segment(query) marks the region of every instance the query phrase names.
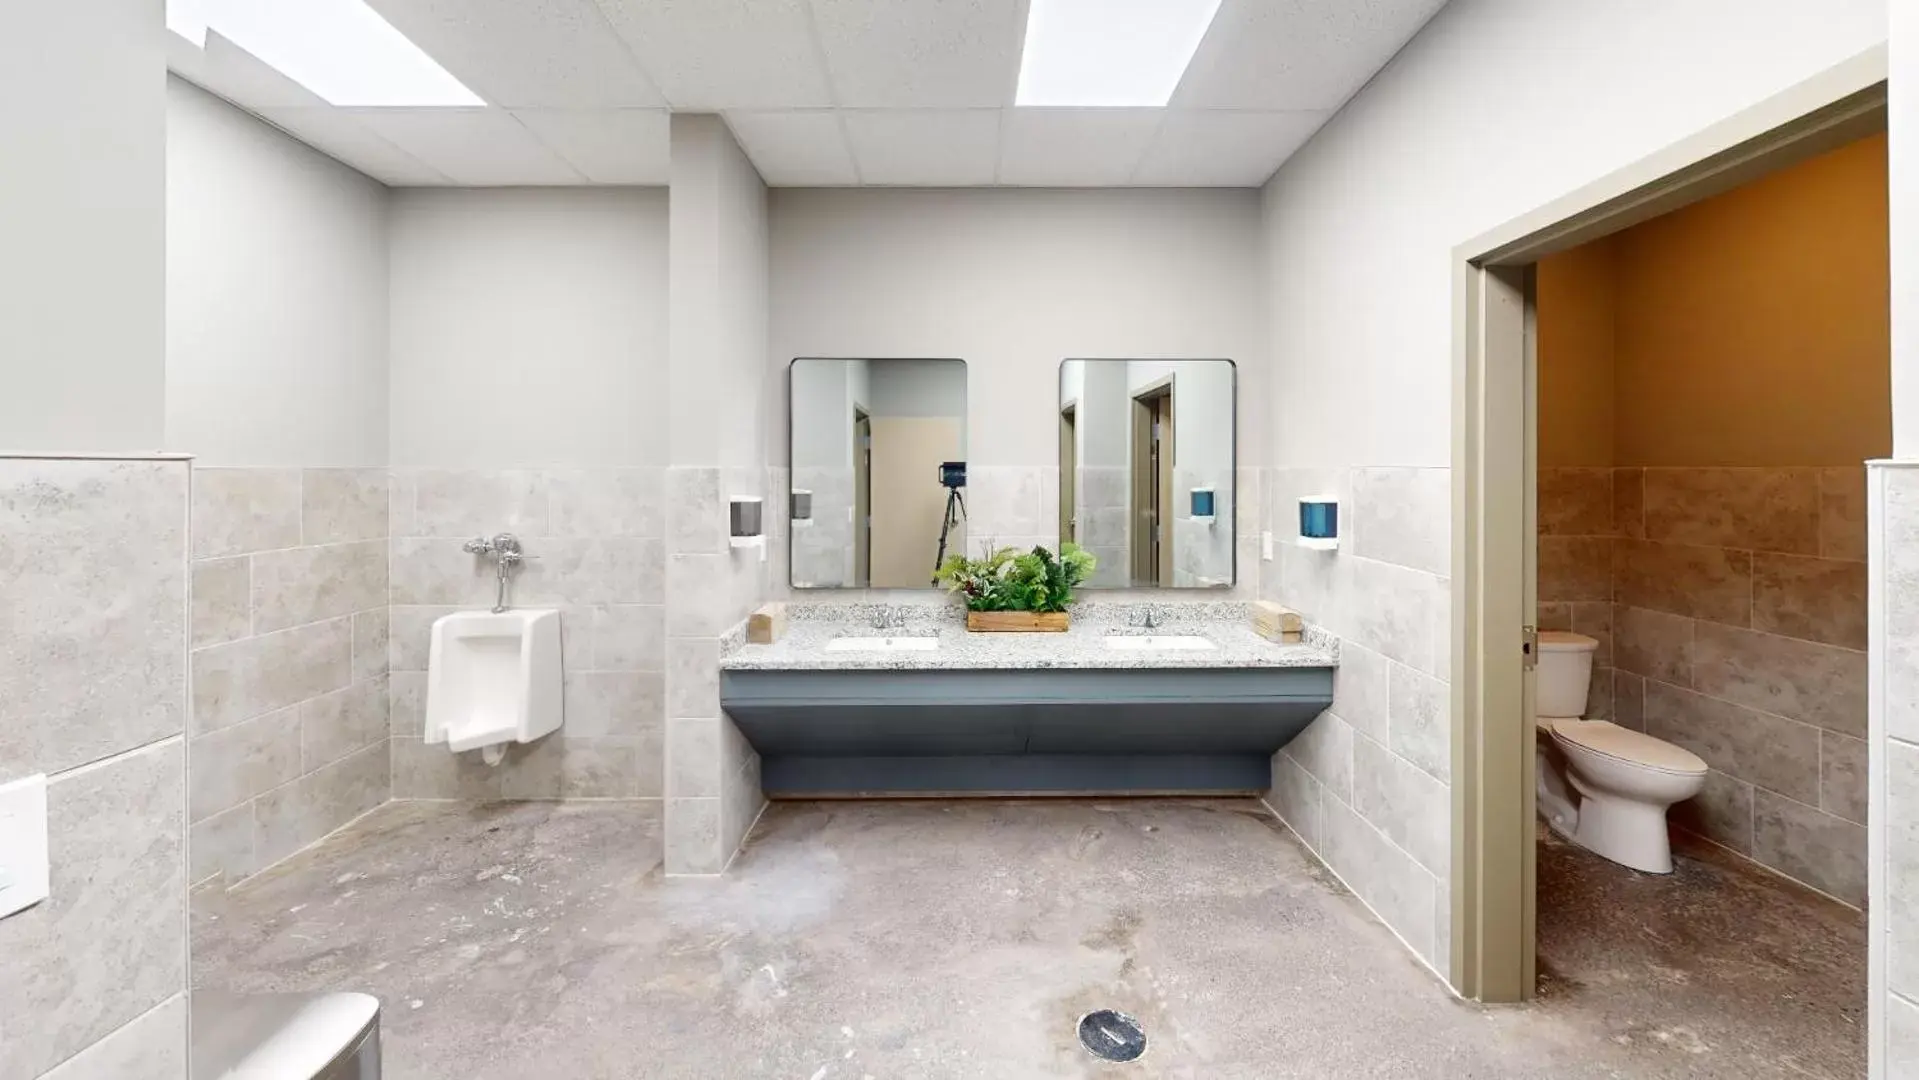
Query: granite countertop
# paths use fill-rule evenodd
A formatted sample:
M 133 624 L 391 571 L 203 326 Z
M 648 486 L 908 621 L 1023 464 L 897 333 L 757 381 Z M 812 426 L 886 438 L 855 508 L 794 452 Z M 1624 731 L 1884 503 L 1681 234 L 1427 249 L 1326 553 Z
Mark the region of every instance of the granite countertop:
M 1247 603 L 1213 602 L 1089 603 L 1075 607 L 1071 629 L 1065 633 L 972 633 L 965 630 L 963 610 L 954 605 L 788 604 L 788 631 L 772 645 L 751 645 L 735 634 L 720 661 L 722 670 L 980 670 L 1111 669 L 1118 670 L 1335 667 L 1338 661 L 1336 640 L 1309 630 L 1305 644 L 1289 645 L 1270 642 L 1253 632 Z M 1202 636 L 1218 646 L 1209 650 L 1121 651 L 1103 645 L 1109 635 L 1149 635 L 1160 636 Z M 938 648 L 925 651 L 826 651 L 825 644 L 840 637 L 938 637 Z M 1150 608 L 1157 626 L 1149 630 L 1136 625 Z

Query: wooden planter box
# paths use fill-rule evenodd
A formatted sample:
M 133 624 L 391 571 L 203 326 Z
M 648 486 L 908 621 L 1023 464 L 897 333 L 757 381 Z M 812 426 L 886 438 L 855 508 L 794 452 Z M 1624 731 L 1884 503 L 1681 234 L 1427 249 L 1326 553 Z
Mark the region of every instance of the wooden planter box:
M 1069 616 L 1066 612 L 1041 613 L 1008 611 L 1004 612 L 984 612 L 968 611 L 967 616 L 967 630 L 975 632 L 1066 632 L 1070 626 Z

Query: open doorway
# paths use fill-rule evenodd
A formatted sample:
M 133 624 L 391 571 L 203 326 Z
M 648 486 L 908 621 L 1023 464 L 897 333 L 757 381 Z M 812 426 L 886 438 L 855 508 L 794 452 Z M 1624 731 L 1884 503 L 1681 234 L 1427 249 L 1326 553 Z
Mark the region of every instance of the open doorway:
M 1062 542 L 1078 543 L 1076 507 L 1078 503 L 1077 487 L 1079 472 L 1077 418 L 1077 401 L 1065 404 L 1060 411 L 1059 440 L 1059 454 L 1060 464 L 1059 535 Z
M 1759 662 L 1803 651 L 1790 633 L 1840 633 L 1831 588 L 1807 587 L 1818 614 L 1776 602 L 1766 625 L 1755 625 L 1756 594 L 1801 586 L 1808 571 L 1853 575 L 1828 556 L 1820 516 L 1848 498 L 1849 487 L 1826 500 L 1820 464 L 1749 464 L 1727 446 L 1708 452 L 1701 439 L 1731 439 L 1747 426 L 1728 419 L 1749 404 L 1770 423 L 1747 431 L 1750 446 L 1775 446 L 1765 427 L 1801 436 L 1812 400 L 1787 385 L 1793 375 L 1824 391 L 1820 349 L 1785 349 L 1779 362 L 1761 364 L 1753 351 L 1706 376 L 1682 374 L 1705 356 L 1697 335 L 1714 324 L 1729 342 L 1794 305 L 1763 299 L 1771 279 L 1729 248 L 1703 284 L 1746 287 L 1746 322 L 1733 310 L 1706 315 L 1689 292 L 1702 278 L 1647 285 L 1680 268 L 1644 258 L 1664 244 L 1701 242 L 1711 230 L 1673 225 L 1674 212 L 1713 213 L 1797 167 L 1820 168 L 1827 155 L 1870 154 L 1858 144 L 1885 131 L 1884 58 L 1866 58 L 1817 79 L 1457 249 L 1459 322 L 1455 370 L 1453 686 L 1454 838 L 1452 982 L 1465 995 L 1483 1000 L 1523 1000 L 1536 992 L 1543 906 L 1577 917 L 1606 911 L 1593 882 L 1626 882 L 1642 897 L 1673 878 L 1629 869 L 1581 844 L 1569 848 L 1595 876 L 1581 895 L 1543 891 L 1538 810 L 1554 810 L 1539 786 L 1541 697 L 1565 685 L 1534 670 L 1549 660 L 1535 634 L 1559 619 L 1576 635 L 1584 608 L 1593 669 L 1578 711 L 1619 730 L 1614 757 L 1636 759 L 1658 742 L 1676 748 L 1672 770 L 1703 773 L 1674 822 L 1710 833 L 1720 815 L 1734 826 L 1705 852 L 1748 880 L 1787 889 L 1778 871 L 1863 899 L 1864 838 L 1845 782 L 1827 783 L 1826 743 L 1863 753 L 1863 746 L 1833 742 L 1853 720 L 1824 714 L 1791 674 Z M 1619 461 L 1619 342 L 1610 342 L 1613 419 L 1586 428 L 1613 432 L 1612 462 L 1545 466 L 1582 421 L 1568 412 L 1544 429 L 1540 404 L 1581 384 L 1566 371 L 1542 377 L 1541 358 L 1573 317 L 1549 311 L 1568 270 L 1593 270 L 1597 249 L 1575 250 L 1606 237 L 1634 248 L 1636 304 L 1627 352 L 1666 356 L 1663 366 L 1634 360 L 1633 385 L 1668 385 L 1653 401 L 1634 397 L 1630 456 L 1650 455 L 1661 439 L 1697 459 L 1648 479 L 1648 463 Z M 1865 1008 L 1863 916 L 1801 891 L 1856 930 L 1843 978 L 1857 979 L 1857 1010 Z M 1765 759 L 1738 720 L 1749 717 L 1798 741 L 1793 765 Z M 1818 281 L 1832 253 L 1800 251 L 1772 272 Z M 1753 961 L 1767 945 L 1750 931 L 1769 917 L 1748 907 L 1745 934 L 1719 943 Z M 1799 859 L 1754 860 L 1764 827 Z M 1830 240 L 1832 206 L 1811 206 L 1813 246 Z M 1705 410 L 1670 383 L 1721 391 Z M 1840 848 L 1859 838 L 1854 880 Z M 1690 595 L 1693 582 L 1716 583 L 1719 597 Z M 1855 466 L 1873 451 L 1862 444 L 1842 451 Z M 1621 298 L 1617 246 L 1607 277 Z M 1832 315 L 1835 296 L 1806 303 Z M 1762 584 L 1758 565 L 1773 560 L 1774 575 Z M 1625 326 L 1616 310 L 1607 318 L 1615 336 Z M 1832 327 L 1807 339 L 1832 344 Z M 1890 363 L 1878 355 L 1880 386 Z M 1778 710 L 1813 709 L 1797 719 Z
M 854 412 L 853 443 L 854 484 L 853 531 L 854 540 L 855 586 L 866 587 L 872 580 L 871 539 L 872 515 L 872 423 L 869 413 L 857 407 Z
M 1154 587 L 1172 583 L 1174 554 L 1171 522 L 1174 503 L 1173 472 L 1177 456 L 1177 434 L 1175 426 L 1175 377 L 1169 376 L 1133 394 L 1131 472 L 1133 516 L 1132 557 L 1132 584 L 1137 587 Z

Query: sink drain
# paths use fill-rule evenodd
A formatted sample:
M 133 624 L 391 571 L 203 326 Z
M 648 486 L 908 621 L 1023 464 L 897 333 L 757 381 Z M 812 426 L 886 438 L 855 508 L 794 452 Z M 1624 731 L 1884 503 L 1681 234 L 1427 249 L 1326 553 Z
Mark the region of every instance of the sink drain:
M 1099 1010 L 1082 1017 L 1078 1026 L 1079 1038 L 1085 1049 L 1094 1055 L 1105 1060 L 1119 1062 L 1131 1062 L 1142 1056 L 1146 1047 L 1146 1038 L 1139 1022 L 1126 1014 L 1111 1010 Z

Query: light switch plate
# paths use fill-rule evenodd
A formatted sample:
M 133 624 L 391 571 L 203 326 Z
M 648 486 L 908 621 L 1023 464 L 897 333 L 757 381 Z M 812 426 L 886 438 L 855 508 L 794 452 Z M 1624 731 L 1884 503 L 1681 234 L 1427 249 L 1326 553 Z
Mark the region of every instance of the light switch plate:
M 50 885 L 46 782 L 45 775 L 35 775 L 0 785 L 0 918 L 7 917 L 48 898 Z
M 1274 534 L 1269 530 L 1261 533 L 1262 557 L 1263 561 L 1271 561 L 1275 558 L 1274 541 Z

